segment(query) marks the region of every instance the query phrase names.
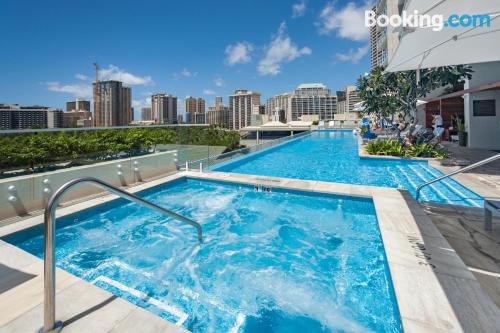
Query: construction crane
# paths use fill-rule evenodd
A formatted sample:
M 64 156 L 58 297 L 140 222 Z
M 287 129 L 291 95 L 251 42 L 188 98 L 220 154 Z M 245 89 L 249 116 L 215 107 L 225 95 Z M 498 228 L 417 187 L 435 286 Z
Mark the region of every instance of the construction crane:
M 97 62 L 93 63 L 93 64 L 95 68 L 95 79 L 97 83 L 99 80 L 99 71 L 101 68 Z

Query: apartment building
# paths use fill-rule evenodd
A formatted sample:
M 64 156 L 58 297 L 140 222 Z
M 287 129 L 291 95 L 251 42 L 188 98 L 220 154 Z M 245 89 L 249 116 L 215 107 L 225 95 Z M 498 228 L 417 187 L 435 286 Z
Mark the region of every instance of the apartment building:
M 91 109 L 91 105 L 90 101 L 86 100 L 77 99 L 74 101 L 68 101 L 66 104 L 66 112 L 77 111 L 85 110 L 86 111 L 90 111 Z
M 42 128 L 57 128 L 62 127 L 63 121 L 63 110 L 40 106 L 21 106 L 18 104 L 10 104 L 8 105 L 0 104 L 0 129 L 19 129 Z
M 229 107 L 225 106 L 223 103 L 222 97 L 218 96 L 215 99 L 215 105 L 209 107 L 206 113 L 206 123 L 209 124 L 218 125 L 225 128 L 229 128 L 229 111 L 230 113 Z
M 393 26 L 381 27 L 376 25 L 370 28 L 370 40 L 371 62 L 371 68 L 373 69 L 377 67 L 385 67 L 392 58 L 392 56 L 399 42 L 399 33 L 394 31 Z M 376 18 L 380 15 L 399 15 L 401 12 L 404 4 L 404 0 L 379 0 L 372 9 L 376 14 Z
M 280 120 L 283 114 L 284 122 L 299 121 L 301 116 L 317 115 L 320 120 L 332 120 L 337 112 L 337 97 L 331 94 L 331 90 L 321 83 L 310 83 L 308 84 L 300 84 L 294 92 L 290 93 L 286 93 L 269 98 L 267 102 L 267 112 L 271 115 L 280 115 Z
M 144 121 L 149 121 L 153 120 L 152 112 L 152 108 L 150 107 L 142 107 L 141 110 L 141 120 Z
M 94 122 L 95 126 L 100 126 L 104 127 L 113 126 L 127 126 L 133 121 L 133 112 L 131 104 L 132 99 L 130 87 L 124 87 L 120 81 L 108 80 L 110 81 L 97 81 L 93 83 L 94 101 Z
M 151 100 L 152 116 L 156 124 L 173 124 L 177 122 L 177 97 L 166 93 L 158 93 L 151 96 Z
M 236 90 L 234 94 L 229 96 L 229 128 L 234 130 L 238 130 L 251 124 L 251 114 L 259 114 L 260 110 L 260 101 L 261 93 L 249 91 L 245 89 L 240 89 Z

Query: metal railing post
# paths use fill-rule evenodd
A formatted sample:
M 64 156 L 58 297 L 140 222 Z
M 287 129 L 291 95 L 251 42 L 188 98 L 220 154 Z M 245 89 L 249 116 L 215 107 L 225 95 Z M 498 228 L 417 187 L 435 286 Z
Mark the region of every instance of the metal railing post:
M 420 194 L 420 193 L 423 188 L 434 183 L 444 179 L 452 176 L 456 174 L 471 170 L 478 167 L 499 159 L 500 159 L 500 153 L 495 155 L 488 158 L 472 164 L 468 166 L 455 171 L 436 178 L 432 180 L 422 184 L 417 187 L 416 192 L 416 199 L 418 202 Z
M 165 208 L 161 207 L 136 195 L 123 190 L 96 178 L 90 177 L 84 177 L 71 180 L 63 185 L 50 197 L 45 208 L 44 215 L 44 231 L 45 235 L 44 252 L 44 326 L 38 331 L 45 333 L 59 332 L 64 324 L 60 321 L 56 321 L 55 316 L 56 311 L 55 302 L 56 280 L 55 272 L 56 268 L 55 263 L 55 223 L 57 206 L 62 195 L 74 186 L 80 183 L 89 182 L 120 197 L 157 211 L 163 214 L 195 227 L 197 230 L 198 241 L 202 243 L 202 228 L 200 224 L 190 219 Z

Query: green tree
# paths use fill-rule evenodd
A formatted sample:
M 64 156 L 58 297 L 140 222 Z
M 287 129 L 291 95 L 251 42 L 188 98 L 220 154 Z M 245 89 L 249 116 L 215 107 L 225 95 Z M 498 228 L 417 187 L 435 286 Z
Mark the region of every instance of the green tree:
M 370 114 L 375 114 L 381 117 L 388 117 L 400 113 L 406 116 L 410 115 L 415 117 L 417 108 L 417 99 L 425 97 L 432 91 L 438 88 L 445 87 L 447 92 L 456 91 L 462 88 L 466 79 L 471 79 L 473 70 L 468 66 L 460 65 L 458 66 L 449 66 L 420 70 L 420 78 L 417 83 L 417 75 L 416 71 L 395 72 L 383 72 L 383 68 L 375 68 L 367 75 L 363 76 L 358 79 L 358 88 L 361 99 L 364 101 L 365 111 Z

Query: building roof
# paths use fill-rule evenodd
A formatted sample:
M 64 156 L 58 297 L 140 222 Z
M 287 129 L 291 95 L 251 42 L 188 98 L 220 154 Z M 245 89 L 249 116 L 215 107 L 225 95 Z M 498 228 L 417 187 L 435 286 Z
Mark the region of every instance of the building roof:
M 303 83 L 305 84 L 301 84 L 296 88 L 299 89 L 305 89 L 318 88 L 327 89 L 326 85 L 325 85 L 321 83 Z
M 290 125 L 288 125 L 278 121 L 271 121 L 266 123 L 262 125 L 260 126 L 262 127 L 286 127 Z

